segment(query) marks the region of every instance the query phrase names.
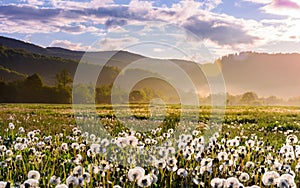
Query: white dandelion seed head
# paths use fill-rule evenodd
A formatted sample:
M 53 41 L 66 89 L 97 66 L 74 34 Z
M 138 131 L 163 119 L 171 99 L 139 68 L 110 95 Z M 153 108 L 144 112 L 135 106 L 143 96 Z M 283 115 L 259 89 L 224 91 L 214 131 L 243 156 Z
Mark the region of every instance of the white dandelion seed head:
M 24 187 L 38 187 L 39 182 L 37 181 L 39 180 L 33 179 L 28 179 L 23 183 Z
M 60 177 L 58 177 L 54 175 L 54 176 L 51 177 L 49 181 L 49 184 L 56 185 L 60 184 L 61 182 Z
M 40 173 L 39 172 L 35 170 L 32 170 L 28 172 L 28 179 L 32 179 L 39 180 L 40 178 Z
M 277 179 L 281 176 L 275 171 L 268 171 L 264 173 L 262 177 L 262 181 L 264 185 L 268 186 L 272 185 L 276 185 L 277 181 Z
M 229 177 L 231 178 L 227 178 L 225 183 L 224 186 L 226 188 L 238 188 L 240 183 L 238 179 L 234 177 Z
M 0 188 L 6 188 L 7 184 L 7 182 L 1 181 L 0 182 Z
M 211 187 L 214 188 L 223 188 L 224 187 L 224 183 L 225 183 L 224 179 L 218 178 L 213 178 L 210 183 Z
M 83 174 L 85 171 L 85 169 L 81 166 L 76 166 L 73 170 L 73 174 L 75 175 L 79 175 L 79 176 Z
M 9 123 L 9 129 L 13 130 L 14 128 L 15 130 L 15 125 L 13 123 Z
M 179 168 L 177 171 L 177 175 L 181 177 L 187 177 L 188 175 L 188 171 L 184 168 Z
M 298 139 L 296 135 L 292 134 L 290 135 L 288 135 L 286 139 L 286 143 L 289 144 L 296 144 L 298 141 Z
M 137 183 L 139 187 L 149 187 L 152 183 L 152 179 L 150 175 L 146 175 L 138 179 Z
M 239 180 L 242 182 L 247 182 L 250 178 L 249 174 L 245 172 L 241 173 L 241 175 L 239 176 Z
M 66 179 L 66 183 L 68 187 L 71 185 L 74 187 L 77 187 L 79 184 L 79 179 L 76 177 L 72 175 L 71 175 Z
M 129 181 L 136 181 L 143 177 L 145 174 L 145 170 L 141 167 L 136 167 L 134 168 L 129 170 L 128 173 L 128 177 Z

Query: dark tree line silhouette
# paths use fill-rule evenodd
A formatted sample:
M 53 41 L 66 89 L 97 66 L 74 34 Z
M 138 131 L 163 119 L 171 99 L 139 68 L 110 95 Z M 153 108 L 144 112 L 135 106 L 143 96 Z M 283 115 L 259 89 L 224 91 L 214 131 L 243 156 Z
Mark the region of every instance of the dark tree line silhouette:
M 70 85 L 72 81 L 70 76 L 68 72 L 68 79 L 64 80 L 69 82 L 62 86 L 63 80 L 57 79 L 58 83 L 57 85 L 53 87 L 45 85 L 40 75 L 38 74 L 34 74 L 29 76 L 23 80 L 19 81 L 9 82 L 0 81 L 0 102 L 5 103 L 59 103 L 57 104 L 64 103 L 71 103 L 71 89 Z M 56 75 L 59 76 L 67 72 L 64 70 L 60 73 Z

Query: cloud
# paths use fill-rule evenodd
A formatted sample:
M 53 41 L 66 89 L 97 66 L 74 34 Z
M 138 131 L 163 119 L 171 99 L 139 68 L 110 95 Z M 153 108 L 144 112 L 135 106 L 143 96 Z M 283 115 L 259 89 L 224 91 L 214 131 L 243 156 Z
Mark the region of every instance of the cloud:
M 71 34 L 76 34 L 89 32 L 97 34 L 101 33 L 103 30 L 94 26 L 85 26 L 84 23 L 87 23 L 88 19 L 85 18 L 84 12 L 73 10 L 67 10 L 48 8 L 42 8 L 33 6 L 25 5 L 8 5 L 6 6 L 0 6 L 0 25 L 3 30 L 2 32 L 11 33 L 17 32 L 20 33 L 35 33 L 37 32 L 42 33 L 65 32 Z
M 49 7 L 33 6 L 37 0 L 32 0 L 31 4 L 23 5 L 0 5 L 0 25 L 2 32 L 9 33 L 26 33 L 24 34 L 62 32 L 69 34 L 91 33 L 95 35 L 102 34 L 105 32 L 109 33 L 113 28 L 123 28 L 127 25 L 139 25 L 146 26 L 151 21 L 176 24 L 191 32 L 201 40 L 209 40 L 220 49 L 225 46 L 234 49 L 238 46 L 245 46 L 252 45 L 259 40 L 267 42 L 264 38 L 276 35 L 265 31 L 271 31 L 275 28 L 274 32 L 278 35 L 279 31 L 274 25 L 266 27 L 264 24 L 251 20 L 247 20 L 235 18 L 227 15 L 214 13 L 211 10 L 215 8 L 223 2 L 220 0 L 209 0 L 201 2 L 196 2 L 191 0 L 181 1 L 177 3 L 173 3 L 170 7 L 165 7 L 161 8 L 153 6 L 153 2 L 137 0 L 133 0 L 127 5 L 120 5 L 116 4 L 111 0 L 94 0 L 87 2 L 52 0 L 51 3 L 53 7 Z M 125 43 L 127 39 L 120 40 L 109 38 L 102 41 L 99 49 L 110 49 L 119 48 Z M 128 32 L 120 29 L 118 31 L 122 33 Z M 254 2 L 259 0 L 246 0 Z M 265 2 L 268 0 L 261 0 Z M 66 40 L 64 44 L 67 45 Z
M 112 0 L 91 0 L 87 2 L 80 2 L 71 0 L 51 0 L 52 5 L 56 8 L 60 8 L 62 7 L 65 9 L 72 9 L 70 10 L 79 9 L 88 9 L 92 8 L 92 9 L 106 6 L 110 4 L 112 4 L 115 2 Z
M 291 0 L 273 0 L 273 2 L 261 8 L 261 10 L 265 12 L 266 13 L 277 15 L 281 15 L 290 17 L 295 18 L 300 18 L 300 3 L 299 1 Z
M 206 0 L 208 1 L 204 1 L 204 5 L 207 10 L 211 10 L 215 8 L 219 5 L 222 4 L 222 0 Z
M 124 49 L 128 46 L 130 46 L 130 45 L 138 42 L 138 39 L 136 38 L 131 37 L 119 38 L 107 38 L 109 37 L 100 40 L 91 47 L 94 48 L 89 50 L 100 51 L 109 51 L 120 50 Z
M 153 51 L 156 52 L 161 52 L 166 51 L 164 49 L 160 48 L 154 48 Z
M 80 43 L 73 43 L 67 40 L 55 40 L 49 45 L 52 47 L 60 47 L 73 50 L 80 50 L 84 51 L 88 48 L 85 46 L 84 46 Z
M 127 20 L 123 19 L 116 19 L 110 18 L 106 20 L 105 24 L 108 28 L 116 26 L 122 26 L 127 24 Z
M 289 0 L 274 0 L 273 5 L 274 6 L 280 8 L 284 7 L 283 8 L 299 9 L 300 7 L 297 3 Z
M 272 2 L 274 0 L 243 0 L 241 1 L 248 2 L 259 4 L 268 4 Z
M 27 0 L 27 2 L 29 5 L 33 5 L 40 6 L 44 5 L 44 1 L 38 0 Z
M 31 20 L 37 20 L 37 21 L 41 20 L 45 20 L 50 19 L 59 15 L 61 11 L 60 9 L 41 9 L 33 6 L 23 5 L 10 5 L 6 6 L 0 6 L 0 14 L 2 18 L 5 17 L 10 20 L 24 20 L 22 21 Z
M 254 41 L 259 38 L 248 35 L 239 25 L 237 25 L 219 20 L 215 20 L 205 21 L 201 20 L 201 18 L 195 16 L 188 19 L 183 25 L 183 27 L 194 34 L 201 39 L 208 39 L 220 45 L 230 45 L 245 44 L 254 43 Z

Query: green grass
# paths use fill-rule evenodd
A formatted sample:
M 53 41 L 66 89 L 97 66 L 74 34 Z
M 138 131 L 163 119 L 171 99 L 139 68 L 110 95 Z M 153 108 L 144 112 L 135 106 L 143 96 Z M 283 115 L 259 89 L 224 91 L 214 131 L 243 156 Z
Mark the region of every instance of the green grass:
M 49 135 L 53 137 L 51 142 L 46 144 L 37 156 L 33 155 L 28 147 L 22 151 L 13 149 L 14 154 L 12 159 L 4 155 L 0 156 L 0 162 L 9 158 L 8 163 L 8 167 L 0 168 L 0 181 L 8 181 L 14 183 L 23 183 L 26 179 L 27 173 L 31 170 L 36 170 L 45 175 L 39 181 L 40 187 L 49 187 L 49 178 L 55 175 L 61 177 L 62 183 L 65 183 L 67 178 L 72 172 L 77 165 L 71 162 L 77 158 L 77 154 L 81 154 L 83 158 L 80 165 L 87 170 L 89 164 L 94 164 L 98 165 L 103 160 L 108 160 L 106 154 L 101 154 L 94 157 L 87 156 L 87 151 L 90 147 L 89 138 L 84 138 L 81 134 L 76 141 L 68 139 L 78 137 L 72 130 L 76 125 L 75 117 L 72 105 L 40 104 L 1 104 L 0 113 L 0 135 L 3 139 L 3 144 L 9 148 L 13 148 L 17 136 L 26 138 L 29 131 L 38 129 L 41 131 L 35 136 L 42 140 Z M 240 156 L 237 162 L 240 166 L 242 171 L 254 175 L 251 181 L 245 183 L 245 185 L 261 185 L 262 174 L 257 173 L 260 164 L 268 165 L 265 158 L 268 153 L 282 161 L 282 156 L 277 153 L 286 140 L 288 130 L 300 138 L 300 107 L 257 107 L 241 106 L 239 107 L 227 107 L 224 113 L 222 124 L 222 129 L 218 138 L 220 144 L 225 137 L 227 141 L 237 136 L 241 138 L 240 145 L 244 146 L 246 141 L 257 135 L 257 141 L 264 141 L 264 146 L 259 149 L 266 150 L 261 153 L 252 148 L 247 148 L 248 152 L 245 156 Z M 178 149 L 175 155 L 178 167 L 188 170 L 189 174 L 185 179 L 178 176 L 176 172 L 171 172 L 166 169 L 161 169 L 157 176 L 158 181 L 150 186 L 155 188 L 162 187 L 195 187 L 192 180 L 194 176 L 192 172 L 201 162 L 194 160 L 194 154 L 192 154 L 192 160 L 186 159 L 182 150 Z M 133 169 L 134 165 L 124 166 L 115 166 L 104 175 L 98 174 L 91 174 L 92 178 L 91 182 L 86 182 L 86 187 L 94 187 L 93 183 L 103 184 L 106 187 L 113 187 L 108 184 L 117 185 L 122 185 L 122 187 L 137 187 L 136 183 L 127 181 L 129 169 Z M 146 139 L 157 139 L 158 144 L 163 144 L 158 138 L 171 129 L 180 130 L 180 106 L 173 105 L 167 106 L 165 118 L 159 126 L 161 130 L 155 133 L 145 132 L 138 136 L 139 141 L 146 143 Z M 120 122 L 114 112 L 116 108 L 126 109 L 124 105 L 113 107 L 106 105 L 98 105 L 94 108 L 97 110 L 97 114 L 105 128 L 112 136 L 117 137 L 119 133 L 130 132 L 128 128 Z M 210 180 L 217 177 L 226 178 L 239 175 L 231 175 L 233 169 L 228 168 L 221 172 L 218 166 L 222 162 L 216 162 L 211 173 L 198 174 L 207 188 L 210 184 Z M 146 120 L 150 117 L 150 112 L 147 104 L 139 105 L 135 104 L 130 106 L 132 116 L 137 119 L 136 123 Z M 191 109 L 191 112 L 199 113 L 198 121 L 204 124 L 210 122 L 212 108 L 204 106 L 199 109 Z M 77 142 L 83 144 L 85 147 L 79 150 L 74 149 L 64 152 L 59 148 L 63 142 L 69 143 L 69 148 L 72 143 Z M 124 152 L 120 159 L 126 161 L 121 164 L 127 164 L 127 160 L 135 150 L 123 150 L 117 148 L 116 152 Z M 218 154 L 218 149 L 214 150 L 202 152 L 205 156 L 215 160 Z M 253 171 L 243 168 L 247 161 L 254 161 L 256 166 Z M 9 123 L 13 123 L 17 127 L 13 130 L 7 130 Z M 24 127 L 26 132 L 18 135 L 18 127 Z M 23 158 L 21 161 L 14 161 L 17 154 L 21 154 Z M 151 166 L 143 166 L 148 174 L 150 174 L 152 167 Z M 298 159 L 289 163 L 294 168 L 298 163 Z M 156 144 L 145 144 L 146 150 L 151 148 Z M 199 125 L 196 129 L 203 132 L 205 127 Z M 184 129 L 188 129 L 190 124 L 185 124 L 182 133 L 185 134 Z M 296 184 L 299 180 L 299 172 L 295 178 Z M 38 148 L 35 142 L 30 147 Z M 264 149 L 270 145 L 275 149 Z M 121 176 L 125 178 L 125 182 L 120 181 Z M 139 127 L 135 127 L 138 133 L 140 131 Z M 55 135 L 60 132 L 64 136 Z M 237 146 L 230 149 L 238 150 Z M 38 156 L 44 159 L 39 161 Z M 116 164 L 120 163 L 119 158 Z M 136 160 L 140 160 L 139 156 Z M 195 138 L 201 135 L 194 136 Z

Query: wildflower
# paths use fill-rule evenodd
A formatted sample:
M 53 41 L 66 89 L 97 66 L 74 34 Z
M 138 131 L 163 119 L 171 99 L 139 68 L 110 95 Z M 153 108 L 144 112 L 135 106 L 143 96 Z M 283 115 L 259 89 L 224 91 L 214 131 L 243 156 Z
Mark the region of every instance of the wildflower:
M 274 185 L 278 182 L 276 182 L 277 178 L 279 178 L 279 174 L 275 171 L 268 171 L 267 173 L 266 171 L 262 177 L 262 180 L 263 184 L 267 186 Z
M 68 151 L 68 144 L 66 143 L 62 143 L 61 146 L 61 150 L 66 151 Z
M 79 184 L 79 179 L 76 177 L 72 175 L 71 175 L 66 179 L 66 183 L 68 187 L 77 187 Z
M 71 144 L 71 148 L 75 150 L 79 150 L 80 149 L 80 145 L 78 143 L 74 142 Z
M 14 146 L 15 151 L 16 150 L 20 150 L 19 151 L 23 149 L 23 144 L 21 143 L 16 143 Z
M 21 161 L 22 159 L 22 155 L 17 155 L 15 160 L 17 161 Z
M 152 181 L 151 180 L 151 176 L 147 175 L 145 176 L 144 176 L 138 179 L 137 183 L 139 187 L 149 187 L 151 185 Z
M 296 172 L 300 172 L 300 163 L 299 163 L 295 166 L 295 170 Z
M 173 147 L 168 147 L 167 149 L 167 153 L 171 155 L 176 153 L 175 148 Z
M 225 152 L 222 152 L 218 153 L 218 154 L 217 158 L 221 161 L 227 160 L 228 158 L 228 154 Z
M 84 172 L 84 168 L 81 166 L 76 166 L 73 171 L 74 176 L 75 175 L 79 175 L 79 176 L 83 174 Z
M 291 166 L 289 165 L 284 165 L 281 167 L 281 171 L 287 173 L 291 171 Z
M 288 135 L 286 139 L 286 143 L 289 144 L 295 144 L 299 141 L 298 140 L 297 136 L 292 134 L 293 135 Z
M 169 137 L 170 139 L 170 134 L 168 133 L 163 133 L 163 137 L 168 139 Z
M 197 176 L 196 176 L 192 178 L 193 183 L 196 185 L 200 185 L 200 187 L 204 187 L 204 182 L 202 182 L 202 179 Z
M 239 176 L 239 180 L 242 182 L 247 182 L 250 178 L 249 174 L 244 172 L 245 173 L 243 173 Z
M 155 163 L 155 167 L 162 169 L 164 169 L 166 166 L 166 164 L 165 160 L 161 159 L 162 160 L 157 160 Z
M 110 167 L 109 162 L 108 162 L 104 160 L 103 159 L 100 163 L 99 169 L 101 170 L 99 171 L 106 171 L 110 169 Z
M 90 138 L 94 143 L 96 140 L 96 135 L 92 134 L 90 134 Z
M 30 187 L 37 187 L 39 182 L 37 181 L 39 180 L 33 179 L 30 179 L 26 180 L 23 184 L 25 188 Z
M 171 134 L 175 133 L 174 132 L 174 129 L 170 128 L 169 130 L 168 128 L 168 133 Z
M 238 179 L 234 177 L 229 177 L 231 178 L 227 178 L 224 185 L 225 188 L 238 188 L 240 183 L 239 184 L 239 180 Z
M 139 167 L 135 167 L 135 168 L 129 170 L 128 175 L 129 182 L 130 181 L 134 181 L 138 180 L 144 176 L 145 174 L 145 170 L 143 168 Z
M 204 167 L 211 167 L 212 165 L 212 159 L 210 158 L 205 158 L 201 160 L 201 166 Z
M 0 181 L 0 188 L 6 188 L 8 183 L 3 181 Z M 8 185 L 8 187 L 9 187 L 9 186 Z
M 213 178 L 210 183 L 212 188 L 223 188 L 224 184 L 226 180 L 218 178 Z
M 102 139 L 101 141 L 101 145 L 106 147 L 107 146 L 111 143 L 110 142 L 108 139 Z
M 93 174 L 95 174 L 99 173 L 99 167 L 93 164 L 89 164 L 88 169 L 89 172 Z
M 25 129 L 23 127 L 19 127 L 18 132 L 20 134 L 21 134 L 25 133 Z
M 245 142 L 246 146 L 250 147 L 250 148 L 254 147 L 255 143 L 255 141 L 250 139 L 251 140 L 248 140 Z
M 173 171 L 173 172 L 177 171 L 178 168 L 177 165 L 171 166 L 168 165 L 167 168 L 168 171 Z
M 277 186 L 281 188 L 282 187 L 296 187 L 295 183 L 294 178 L 292 175 L 288 174 L 282 174 L 277 180 Z
M 228 145 L 232 147 L 236 147 L 240 145 L 240 141 L 236 139 L 230 139 L 232 140 L 228 140 L 227 143 Z
M 61 180 L 60 181 L 60 177 L 52 176 L 49 181 L 49 184 L 56 185 L 60 184 Z
M 90 182 L 90 174 L 86 172 L 82 175 L 84 181 L 88 183 Z
M 118 147 L 123 148 L 127 146 L 128 144 L 128 140 L 126 138 L 122 137 L 118 137 L 118 139 L 117 137 L 115 142 Z
M 193 130 L 192 135 L 194 136 L 198 136 L 199 132 L 198 130 Z
M 28 179 L 32 179 L 39 180 L 40 178 L 40 173 L 39 172 L 35 170 L 32 170 L 28 172 Z
M 13 153 L 11 150 L 6 150 L 5 155 L 6 153 L 6 156 L 10 157 L 14 154 Z
M 126 139 L 127 141 L 126 142 L 130 145 L 134 147 L 137 146 L 138 142 L 138 139 L 134 136 L 127 136 Z
M 158 179 L 157 175 L 156 175 L 152 173 L 153 174 L 149 174 L 149 175 L 151 179 L 152 184 L 156 183 L 158 180 Z
M 7 149 L 5 145 L 1 145 L 0 148 L 0 152 L 5 152 Z
M 13 130 L 14 128 L 15 130 L 15 125 L 13 123 L 9 123 L 9 129 Z
M 245 146 L 239 146 L 238 151 L 239 154 L 243 154 L 246 155 L 247 154 L 247 150 Z
M 174 157 L 170 158 L 168 158 L 167 161 L 166 161 L 168 166 L 175 166 L 177 163 L 177 159 Z
M 281 147 L 280 152 L 281 153 L 283 154 L 289 152 L 293 152 L 293 147 L 290 145 L 285 145 Z
M 35 135 L 36 134 L 32 131 L 31 131 L 27 133 L 27 137 L 29 138 L 33 138 Z
M 187 169 L 181 168 L 177 170 L 177 175 L 178 175 L 182 177 L 187 177 L 188 173 L 186 170 Z

